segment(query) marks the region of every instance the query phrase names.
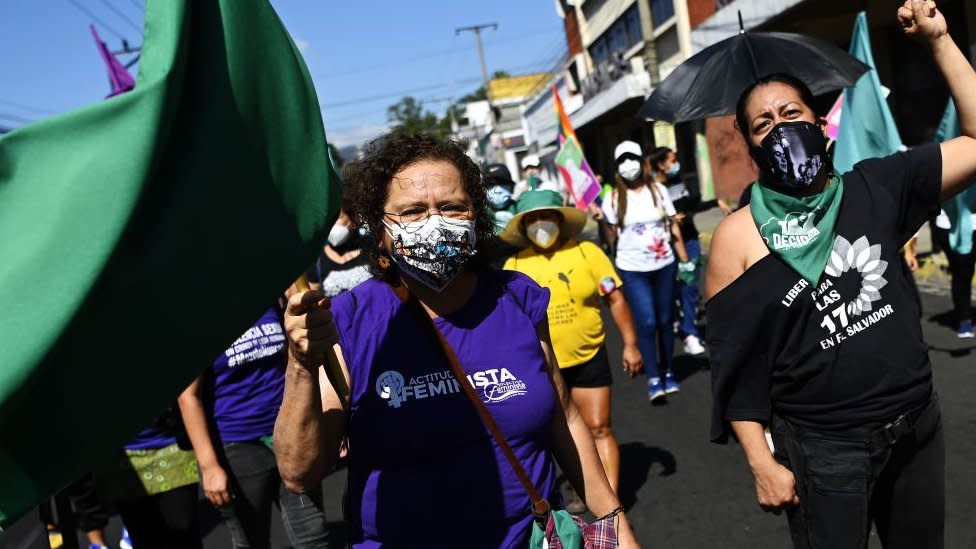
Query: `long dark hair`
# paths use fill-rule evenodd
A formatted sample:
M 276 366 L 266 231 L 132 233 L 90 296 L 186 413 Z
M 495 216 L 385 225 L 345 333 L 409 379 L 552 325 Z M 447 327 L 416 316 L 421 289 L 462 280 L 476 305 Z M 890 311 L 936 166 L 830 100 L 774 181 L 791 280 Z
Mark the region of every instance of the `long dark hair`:
M 758 88 L 773 83 L 779 83 L 787 85 L 793 88 L 798 92 L 803 103 L 812 110 L 814 106 L 814 97 L 809 87 L 801 80 L 791 75 L 784 73 L 775 73 L 763 77 L 759 79 L 743 91 L 737 102 L 735 116 L 736 127 L 743 137 L 751 155 L 753 148 L 750 136 L 750 121 L 746 112 L 746 106 L 751 95 Z
M 614 197 L 614 206 L 617 216 L 617 227 L 618 231 L 622 231 L 624 227 L 624 220 L 628 207 L 627 192 L 630 188 L 625 180 L 620 175 L 616 169 L 614 174 L 616 183 Z M 642 172 L 641 177 L 642 183 L 650 190 L 655 207 L 659 207 L 659 192 L 655 184 L 656 182 L 649 170 L 645 169 L 642 162 Z
M 667 160 L 668 156 L 673 152 L 669 147 L 661 146 L 655 149 L 651 154 L 647 156 L 647 160 L 652 173 L 652 174 L 659 169 L 659 165 Z

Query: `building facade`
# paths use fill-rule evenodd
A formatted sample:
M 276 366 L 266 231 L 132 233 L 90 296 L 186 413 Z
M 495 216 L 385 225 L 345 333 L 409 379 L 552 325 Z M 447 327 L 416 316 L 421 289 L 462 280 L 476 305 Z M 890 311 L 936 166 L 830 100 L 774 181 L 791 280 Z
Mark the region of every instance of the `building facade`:
M 891 90 L 888 102 L 904 144 L 910 147 L 932 140 L 949 96 L 948 89 L 928 53 L 905 37 L 896 22 L 895 13 L 898 3 L 884 0 L 846 0 L 842 2 L 828 2 L 821 0 L 732 0 L 692 24 L 691 43 L 694 53 L 739 31 L 739 12 L 747 31 L 795 32 L 821 38 L 845 50 L 849 47 L 855 19 L 859 12 L 866 11 L 873 55 L 881 83 Z M 704 123 L 716 196 L 736 200 L 746 185 L 755 179 L 756 172 L 731 116 L 710 119 Z M 951 35 L 972 61 L 976 61 L 976 34 L 968 29 L 976 29 L 976 0 L 940 0 L 939 7 L 947 19 Z M 835 92 L 818 97 L 814 109 L 821 116 L 825 115 L 841 92 Z
M 703 49 L 740 32 L 740 18 L 743 31 L 795 32 L 821 38 L 847 51 L 857 12 L 867 12 L 873 53 L 881 83 L 891 90 L 888 100 L 905 145 L 914 146 L 932 139 L 948 97 L 948 90 L 927 52 L 903 36 L 893 15 L 898 3 L 885 0 L 668 0 L 558 0 L 556 12 L 563 20 L 567 52 L 565 65 L 552 76 L 592 168 L 610 182 L 614 172 L 612 150 L 623 139 L 637 140 L 646 149 L 662 145 L 677 149 L 687 185 L 699 188 L 704 199 L 721 198 L 737 200 L 743 188 L 757 177 L 755 169 L 731 116 L 673 125 L 662 121 L 638 120 L 635 113 L 657 85 L 681 63 Z M 556 124 L 551 89 L 544 89 L 524 101 L 525 151 L 538 153 L 545 163 L 556 155 Z M 951 34 L 972 60 L 976 55 L 976 15 L 976 0 L 940 0 L 939 6 L 948 20 Z M 818 96 L 814 109 L 824 116 L 840 92 Z

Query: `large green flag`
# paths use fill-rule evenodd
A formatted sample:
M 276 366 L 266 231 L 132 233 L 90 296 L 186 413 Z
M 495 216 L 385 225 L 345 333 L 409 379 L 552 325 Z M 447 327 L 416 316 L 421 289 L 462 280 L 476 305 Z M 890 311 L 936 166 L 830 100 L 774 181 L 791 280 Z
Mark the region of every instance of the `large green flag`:
M 971 213 L 976 205 L 976 187 L 970 187 L 943 203 L 942 206 L 950 220 L 951 226 L 949 233 L 949 245 L 955 253 L 962 255 L 969 254 L 973 248 L 973 226 Z M 950 97 L 934 138 L 935 142 L 942 142 L 961 136 L 961 128 L 954 100 Z
M 842 174 L 851 170 L 854 164 L 867 158 L 883 157 L 897 152 L 902 146 L 902 141 L 885 98 L 877 72 L 873 57 L 866 14 L 862 11 L 857 16 L 849 51 L 852 56 L 868 65 L 871 69 L 860 78 L 854 87 L 848 88 L 843 92 L 843 103 L 838 134 L 833 154 L 833 162 L 836 172 Z
M 95 466 L 175 400 L 182 388 L 247 328 L 315 257 L 342 192 L 330 163 L 316 95 L 300 54 L 267 0 L 150 0 L 146 5 L 143 53 L 135 90 L 103 102 L 22 128 L 0 137 L 0 467 L 0 525 L 6 525 L 41 500 Z

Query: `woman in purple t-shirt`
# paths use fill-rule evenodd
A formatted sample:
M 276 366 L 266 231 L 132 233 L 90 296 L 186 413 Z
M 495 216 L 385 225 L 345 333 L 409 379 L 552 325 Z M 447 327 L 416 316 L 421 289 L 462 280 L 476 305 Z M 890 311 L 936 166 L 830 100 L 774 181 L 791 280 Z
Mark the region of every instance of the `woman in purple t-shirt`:
M 287 534 L 293 546 L 305 549 L 328 547 L 320 490 L 310 490 L 309 497 L 303 497 L 288 490 L 281 483 L 271 445 L 271 436 L 282 397 L 286 357 L 281 308 L 276 305 L 269 309 L 215 361 L 211 368 L 195 380 L 180 396 L 179 403 L 188 434 L 197 458 L 204 495 L 218 510 L 231 535 L 234 548 L 269 548 L 271 511 L 273 503 L 279 506 Z
M 492 234 L 478 168 L 458 145 L 419 135 L 392 135 L 372 143 L 350 174 L 355 218 L 370 228 L 366 244 L 376 277 L 329 303 L 319 291 L 293 296 L 284 317 L 291 352 L 285 380 L 285 396 L 276 426 L 275 448 L 283 481 L 294 490 L 313 488 L 334 465 L 342 437 L 349 436 L 349 537 L 352 547 L 521 547 L 527 544 L 533 517 L 528 495 L 452 373 L 423 315 L 427 314 L 456 354 L 467 376 L 539 492 L 551 501 L 558 498 L 554 483 L 557 462 L 596 516 L 606 515 L 620 507 L 601 466 L 590 432 L 569 397 L 552 351 L 546 315 L 548 291 L 520 273 L 494 271 L 472 257 Z M 351 392 L 344 402 L 319 368 L 336 342 L 345 361 L 341 368 Z M 621 547 L 638 547 L 626 518 L 622 513 L 616 525 Z

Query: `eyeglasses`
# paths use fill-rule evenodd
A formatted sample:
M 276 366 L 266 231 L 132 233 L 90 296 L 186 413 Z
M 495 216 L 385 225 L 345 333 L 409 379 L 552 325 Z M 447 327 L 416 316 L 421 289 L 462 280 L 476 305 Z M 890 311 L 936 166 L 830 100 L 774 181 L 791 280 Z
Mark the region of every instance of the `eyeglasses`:
M 384 215 L 388 217 L 393 221 L 401 225 L 409 223 L 424 222 L 432 215 L 437 214 L 442 215 L 445 219 L 457 221 L 464 221 L 473 219 L 474 213 L 471 207 L 463 203 L 447 203 L 436 209 L 423 208 L 418 206 L 414 207 L 407 207 L 399 212 L 384 212 Z

